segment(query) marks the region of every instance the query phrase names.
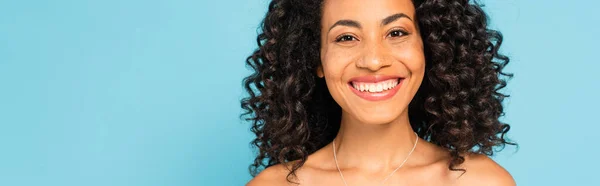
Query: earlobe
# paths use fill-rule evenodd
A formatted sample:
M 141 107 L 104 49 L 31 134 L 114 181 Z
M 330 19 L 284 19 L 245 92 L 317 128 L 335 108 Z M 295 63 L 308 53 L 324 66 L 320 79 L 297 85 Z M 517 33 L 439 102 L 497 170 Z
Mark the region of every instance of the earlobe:
M 323 78 L 324 76 L 323 69 L 321 65 L 317 68 L 317 72 L 316 73 L 319 78 Z

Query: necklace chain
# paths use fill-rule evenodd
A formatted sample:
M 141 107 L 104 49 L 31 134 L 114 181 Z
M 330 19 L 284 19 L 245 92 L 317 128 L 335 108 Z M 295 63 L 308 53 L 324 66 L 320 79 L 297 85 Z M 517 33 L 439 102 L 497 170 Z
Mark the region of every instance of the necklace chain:
M 405 164 L 410 156 L 414 151 L 417 145 L 419 138 L 417 134 L 415 132 L 416 138 L 414 145 L 409 153 L 402 163 L 385 178 L 381 183 L 382 186 L 397 170 L 398 170 Z M 336 149 L 335 140 L 333 140 L 333 151 L 336 168 L 337 168 L 341 178 L 345 186 L 349 186 L 348 185 L 343 175 L 338 163 L 337 158 Z

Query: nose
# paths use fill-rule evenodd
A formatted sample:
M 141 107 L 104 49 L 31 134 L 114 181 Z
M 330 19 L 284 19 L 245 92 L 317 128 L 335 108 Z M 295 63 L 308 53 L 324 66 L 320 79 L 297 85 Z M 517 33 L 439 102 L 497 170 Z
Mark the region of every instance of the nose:
M 367 69 L 371 71 L 376 71 L 380 69 L 391 65 L 391 60 L 387 59 L 388 52 L 387 52 L 385 47 L 380 44 L 382 43 L 373 42 L 370 44 L 365 46 L 364 50 L 362 51 L 363 55 L 361 59 L 355 65 L 359 68 Z

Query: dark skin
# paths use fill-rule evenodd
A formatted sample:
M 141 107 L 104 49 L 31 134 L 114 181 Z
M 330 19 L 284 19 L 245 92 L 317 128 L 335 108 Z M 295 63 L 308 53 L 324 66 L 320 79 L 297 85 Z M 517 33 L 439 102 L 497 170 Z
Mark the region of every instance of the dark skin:
M 421 185 L 426 186 L 436 185 L 477 186 L 512 186 L 516 185 L 510 174 L 503 168 L 485 155 L 471 155 L 467 156 L 465 162 L 459 167 L 468 171 L 463 174 L 459 171 L 452 171 L 448 169 L 449 156 L 446 150 L 427 142 L 417 146 L 417 150 L 412 154 L 409 161 L 390 178 L 386 183 L 388 185 L 406 185 L 417 186 Z M 293 180 L 301 185 L 320 185 L 343 186 L 339 173 L 336 168 L 333 159 L 332 147 L 329 145 L 309 156 L 304 166 L 297 172 L 298 178 Z M 296 185 L 287 181 L 286 177 L 289 171 L 281 163 L 266 169 L 248 183 L 247 186 L 271 186 Z M 343 169 L 345 177 L 349 185 L 375 185 L 391 172 L 399 164 L 394 164 L 394 167 L 388 167 L 385 172 L 380 170 L 370 174 L 368 171 Z M 353 178 L 353 176 L 368 177 L 367 180 L 359 181 L 363 178 Z
M 338 163 L 348 185 L 377 185 L 407 158 L 407 162 L 391 176 L 385 185 L 474 185 L 507 186 L 516 185 L 513 179 L 507 171 L 485 155 L 465 154 L 465 162 L 457 167 L 467 172 L 448 170 L 450 156 L 447 150 L 422 139 L 417 144 L 414 152 L 408 157 L 417 137 L 413 132 L 408 116 L 408 105 L 416 93 L 424 77 L 425 61 L 423 50 L 423 44 L 416 22 L 414 6 L 410 0 L 326 0 L 323 9 L 321 40 L 321 66 L 316 73 L 318 77 L 325 78 L 329 92 L 342 109 L 342 120 L 339 131 L 335 139 Z M 334 160 L 332 142 L 324 147 L 310 155 L 303 167 L 298 170 L 292 180 L 302 185 L 319 185 L 344 186 Z M 391 75 L 405 77 L 404 81 L 396 94 L 391 98 L 380 101 L 371 101 L 362 99 L 349 90 L 348 82 L 351 78 L 366 75 Z M 247 184 L 248 186 L 293 185 L 287 179 L 289 165 L 279 164 L 266 169 Z

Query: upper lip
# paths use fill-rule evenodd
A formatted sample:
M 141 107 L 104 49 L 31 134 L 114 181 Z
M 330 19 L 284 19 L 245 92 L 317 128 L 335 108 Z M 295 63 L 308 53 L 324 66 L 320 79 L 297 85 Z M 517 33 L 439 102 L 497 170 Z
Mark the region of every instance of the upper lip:
M 403 78 L 403 77 L 395 75 L 367 75 L 369 76 L 365 76 L 355 77 L 350 79 L 350 82 L 360 82 L 371 83 L 375 83 L 391 79 L 396 79 Z

